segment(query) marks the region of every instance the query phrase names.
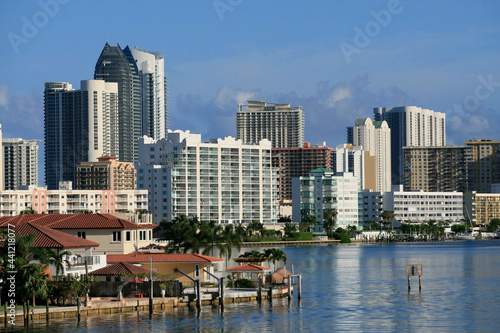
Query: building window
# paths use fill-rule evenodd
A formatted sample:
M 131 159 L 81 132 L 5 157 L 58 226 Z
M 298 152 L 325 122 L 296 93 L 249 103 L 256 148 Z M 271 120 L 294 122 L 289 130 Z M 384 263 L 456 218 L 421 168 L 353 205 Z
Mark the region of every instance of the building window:
M 200 272 L 199 265 L 195 265 L 194 270 L 194 276 L 195 278 L 199 278 L 200 276 Z
M 140 241 L 145 240 L 146 240 L 146 232 L 145 230 L 143 231 L 139 231 L 139 239 Z
M 81 238 L 86 239 L 86 232 L 78 232 L 77 235 L 80 239 Z
M 126 240 L 127 242 L 131 241 L 131 233 L 130 231 L 126 231 Z
M 114 231 L 112 237 L 113 237 L 112 240 L 114 242 L 121 242 L 121 231 Z
M 149 240 L 152 240 L 152 232 L 150 229 L 149 234 Z

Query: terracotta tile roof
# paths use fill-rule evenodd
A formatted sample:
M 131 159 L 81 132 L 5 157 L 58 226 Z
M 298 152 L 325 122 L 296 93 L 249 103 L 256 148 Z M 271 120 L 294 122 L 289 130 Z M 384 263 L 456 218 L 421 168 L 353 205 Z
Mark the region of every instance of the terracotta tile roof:
M 159 263 L 208 263 L 224 261 L 224 260 L 219 258 L 208 256 L 196 254 L 177 254 L 155 253 L 144 253 L 136 251 L 125 255 L 121 255 L 117 254 L 107 255 L 107 263 L 125 262 L 132 263 L 150 263 L 148 257 L 152 256 L 152 262 Z
M 270 271 L 271 269 L 267 267 L 257 265 L 253 264 L 244 264 L 246 265 L 237 266 L 230 268 L 226 269 L 226 271 L 241 272 L 255 272 Z
M 0 227 L 6 227 L 8 223 L 18 226 L 26 223 L 31 222 L 54 229 L 153 229 L 158 225 L 152 224 L 137 224 L 117 217 L 110 214 L 26 214 L 13 217 L 0 217 Z
M 98 269 L 89 273 L 89 275 L 111 275 L 132 274 L 136 274 L 149 273 L 149 270 L 132 264 L 121 262 L 119 262 L 114 264 Z
M 61 231 L 55 230 L 36 224 L 32 222 L 29 222 L 15 228 L 16 235 L 25 235 L 34 234 L 36 235 L 36 239 L 34 243 L 35 247 L 54 248 L 60 248 L 64 249 L 75 248 L 83 248 L 98 247 L 100 244 L 71 235 Z

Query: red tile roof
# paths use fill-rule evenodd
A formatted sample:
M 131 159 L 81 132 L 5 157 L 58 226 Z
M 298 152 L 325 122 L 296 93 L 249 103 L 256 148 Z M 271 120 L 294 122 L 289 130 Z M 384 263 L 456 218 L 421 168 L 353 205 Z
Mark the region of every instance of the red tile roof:
M 34 243 L 35 247 L 54 248 L 60 248 L 64 249 L 75 248 L 83 248 L 98 247 L 100 244 L 88 240 L 71 235 L 61 231 L 55 230 L 36 224 L 32 222 L 29 222 L 15 228 L 16 235 L 25 235 L 34 234 L 36 235 L 36 239 Z
M 149 270 L 132 264 L 121 262 L 119 262 L 114 264 L 98 269 L 89 273 L 89 275 L 111 275 L 132 274 L 136 274 L 149 273 Z
M 270 271 L 271 269 L 267 267 L 257 265 L 253 264 L 244 264 L 246 265 L 237 266 L 230 268 L 226 269 L 226 271 L 241 272 L 250 272 L 254 271 L 255 272 Z
M 0 217 L 0 227 L 6 227 L 8 223 L 18 226 L 26 223 L 31 222 L 54 229 L 153 229 L 158 225 L 152 224 L 137 224 L 117 217 L 110 214 L 26 214 L 12 217 Z
M 125 255 L 121 255 L 117 254 L 107 255 L 107 263 L 125 262 L 132 263 L 148 263 L 151 261 L 147 258 L 152 256 L 152 262 L 159 263 L 208 263 L 224 261 L 224 260 L 219 258 L 208 256 L 196 254 L 177 254 L 155 253 L 144 253 L 136 251 Z

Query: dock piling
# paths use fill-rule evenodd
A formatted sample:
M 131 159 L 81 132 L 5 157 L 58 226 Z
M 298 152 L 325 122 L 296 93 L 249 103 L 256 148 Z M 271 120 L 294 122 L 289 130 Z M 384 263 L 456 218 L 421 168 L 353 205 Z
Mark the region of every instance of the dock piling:
M 201 294 L 200 281 L 201 280 L 197 279 L 195 284 L 196 288 L 196 306 L 199 310 L 201 307 Z
M 259 278 L 258 291 L 257 299 L 259 303 L 260 304 L 262 300 L 262 280 L 263 279 Z
M 291 300 L 292 296 L 292 276 L 289 276 L 288 279 L 288 299 Z
M 221 277 L 220 280 L 220 291 L 219 304 L 222 306 L 220 307 L 224 307 L 224 277 Z
M 297 275 L 298 279 L 297 283 L 298 287 L 298 299 L 300 302 L 301 298 L 301 274 L 299 274 Z
M 77 312 L 78 322 L 82 321 L 81 320 L 80 310 L 81 302 L 79 296 L 77 299 Z

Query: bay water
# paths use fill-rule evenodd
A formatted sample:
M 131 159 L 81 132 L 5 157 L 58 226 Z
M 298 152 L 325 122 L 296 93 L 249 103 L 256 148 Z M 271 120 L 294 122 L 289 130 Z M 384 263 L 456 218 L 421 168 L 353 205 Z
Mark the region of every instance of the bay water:
M 75 318 L 51 320 L 47 327 L 44 321 L 32 323 L 26 331 L 33 332 L 252 332 L 494 332 L 500 331 L 500 240 L 480 241 L 456 241 L 420 243 L 365 243 L 301 247 L 281 247 L 288 257 L 286 268 L 302 275 L 302 301 L 298 301 L 296 292 L 290 303 L 287 298 L 270 301 L 226 304 L 223 314 L 218 307 L 206 306 L 199 311 L 191 308 L 156 310 L 151 320 L 147 312 L 82 317 L 82 321 L 78 324 Z M 405 266 L 409 264 L 419 264 L 423 266 L 422 291 L 418 290 L 418 278 L 412 278 L 412 288 L 409 292 Z M 25 331 L 18 322 L 19 327 L 8 327 L 5 331 Z

